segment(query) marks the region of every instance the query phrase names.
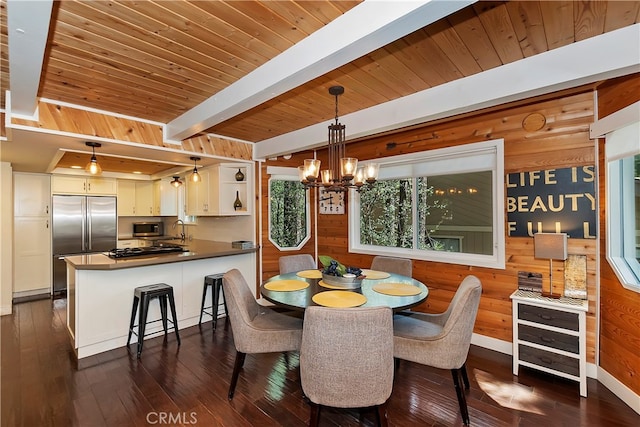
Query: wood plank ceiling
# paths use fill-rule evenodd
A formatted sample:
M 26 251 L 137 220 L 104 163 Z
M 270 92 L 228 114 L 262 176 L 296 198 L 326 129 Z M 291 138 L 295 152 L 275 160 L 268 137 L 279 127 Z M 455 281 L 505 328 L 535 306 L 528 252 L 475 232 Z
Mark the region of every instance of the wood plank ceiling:
M 167 123 L 238 80 L 357 5 L 359 1 L 159 1 L 55 1 L 54 14 L 38 96 L 158 122 Z M 340 115 L 346 114 L 507 64 L 639 22 L 640 1 L 480 1 L 453 14 L 211 128 L 207 132 L 248 141 L 256 142 L 332 119 L 334 115 L 333 100 L 327 93 L 328 87 L 338 83 L 347 89 L 340 101 Z M 6 0 L 0 0 L 1 21 L 0 60 L 1 108 L 5 107 L 5 89 L 10 86 L 7 46 Z

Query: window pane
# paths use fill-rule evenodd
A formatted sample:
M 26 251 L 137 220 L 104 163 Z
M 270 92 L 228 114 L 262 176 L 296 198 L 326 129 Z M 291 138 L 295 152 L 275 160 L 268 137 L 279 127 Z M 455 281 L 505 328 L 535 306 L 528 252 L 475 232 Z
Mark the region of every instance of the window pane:
M 272 242 L 281 248 L 292 248 L 297 247 L 308 237 L 307 216 L 307 193 L 302 184 L 297 181 L 272 179 L 270 182 L 269 194 L 270 218 L 270 238 Z
M 499 139 L 432 150 L 426 152 L 405 154 L 380 159 L 380 180 L 360 193 L 352 192 L 349 202 L 349 252 L 397 256 L 429 261 L 505 269 L 504 189 L 503 140 Z
M 392 179 L 378 181 L 374 186 L 360 194 L 360 244 L 404 248 L 412 248 L 413 223 L 412 212 L 412 179 Z
M 465 173 L 418 178 L 418 248 L 424 250 L 431 250 L 491 255 L 493 251 L 493 228 L 492 171 L 487 171 L 479 172 Z

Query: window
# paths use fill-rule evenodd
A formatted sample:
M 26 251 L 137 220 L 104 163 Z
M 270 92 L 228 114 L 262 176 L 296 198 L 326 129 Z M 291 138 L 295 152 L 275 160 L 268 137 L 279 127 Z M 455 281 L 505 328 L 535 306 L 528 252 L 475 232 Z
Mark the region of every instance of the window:
M 350 252 L 394 255 L 442 262 L 498 268 L 505 268 L 504 245 L 504 191 L 503 140 L 479 143 L 381 159 L 379 181 L 372 187 L 360 193 L 352 191 L 350 196 L 353 203 L 349 203 L 350 215 Z
M 627 288 L 640 292 L 640 121 L 626 126 L 621 127 L 606 134 L 606 141 L 605 148 L 607 168 L 607 258 L 621 283 Z
M 310 239 L 310 227 L 309 204 L 307 192 L 298 180 L 297 169 L 294 175 L 285 174 L 289 168 L 273 168 L 280 170 L 280 175 L 272 175 L 269 181 L 269 240 L 281 250 L 295 250 L 300 248 Z M 269 168 L 268 173 L 274 171 Z

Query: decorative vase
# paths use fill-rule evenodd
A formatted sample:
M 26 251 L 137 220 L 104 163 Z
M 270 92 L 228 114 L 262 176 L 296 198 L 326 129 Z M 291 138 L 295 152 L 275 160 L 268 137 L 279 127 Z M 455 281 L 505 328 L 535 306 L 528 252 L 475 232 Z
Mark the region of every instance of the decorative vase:
M 234 202 L 234 211 L 238 210 L 242 208 L 242 204 L 240 199 L 239 196 L 239 191 L 236 191 L 236 198 Z
M 235 175 L 235 180 L 238 181 L 242 181 L 244 180 L 245 176 L 241 169 L 239 168 Z

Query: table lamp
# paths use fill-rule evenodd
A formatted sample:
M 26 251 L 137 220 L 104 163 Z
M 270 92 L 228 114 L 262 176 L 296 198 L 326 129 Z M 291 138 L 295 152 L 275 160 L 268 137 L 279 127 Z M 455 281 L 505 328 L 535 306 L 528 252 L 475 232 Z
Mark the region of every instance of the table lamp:
M 560 298 L 562 295 L 553 293 L 553 281 L 552 277 L 553 271 L 552 262 L 554 259 L 563 261 L 567 259 L 567 233 L 534 233 L 534 258 L 549 259 L 549 292 L 542 291 L 542 296 L 553 298 Z

